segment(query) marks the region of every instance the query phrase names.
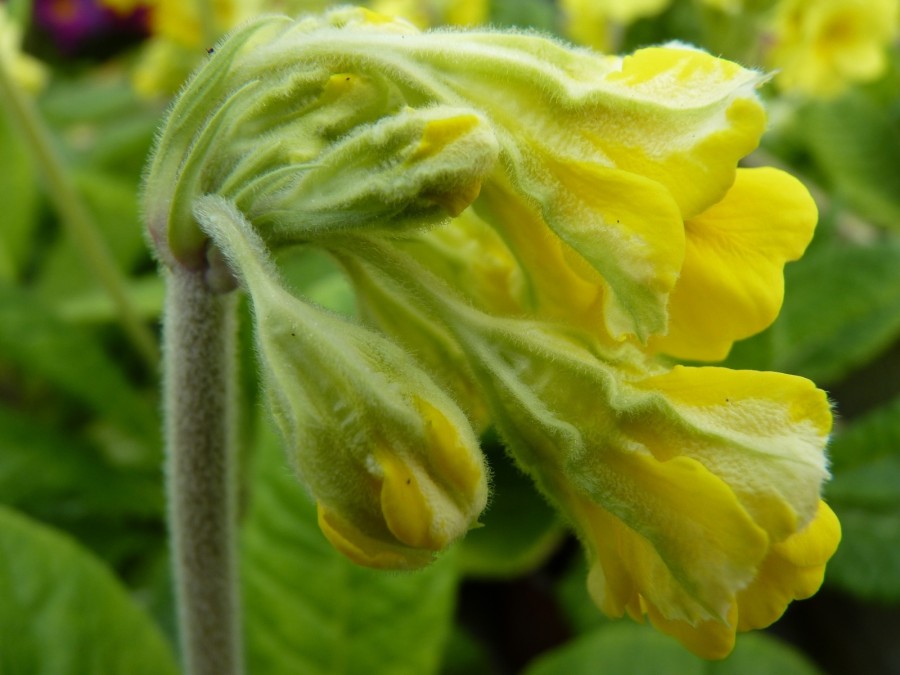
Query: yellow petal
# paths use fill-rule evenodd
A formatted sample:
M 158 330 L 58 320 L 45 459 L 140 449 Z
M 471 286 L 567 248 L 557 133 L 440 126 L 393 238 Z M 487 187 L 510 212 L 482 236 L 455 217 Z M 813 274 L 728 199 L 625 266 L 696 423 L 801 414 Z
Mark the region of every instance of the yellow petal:
M 831 427 L 831 414 L 826 395 L 811 382 L 803 378 L 771 372 L 741 371 L 713 367 L 691 368 L 679 366 L 668 372 L 636 382 L 634 386 L 664 396 L 670 408 L 668 413 L 654 419 L 638 418 L 624 425 L 628 435 L 641 442 L 661 460 L 674 455 L 685 455 L 694 458 L 727 483 L 757 523 L 776 541 L 783 540 L 812 519 L 817 508 L 821 486 L 828 474 L 823 450 Z
M 471 518 L 477 517 L 487 500 L 487 489 L 484 466 L 478 460 L 479 456 L 474 455 L 460 436 L 458 427 L 453 425 L 443 413 L 423 399 L 418 399 L 417 406 L 422 414 L 425 425 L 425 435 L 429 451 L 426 458 L 433 467 L 432 473 L 439 476 L 448 499 L 466 510 L 472 510 Z
M 684 266 L 669 303 L 669 330 L 667 335 L 652 339 L 651 348 L 681 358 L 699 360 L 718 360 L 727 356 L 733 342 L 761 331 L 775 319 L 781 307 L 784 289 L 783 268 L 786 262 L 799 258 L 811 240 L 817 217 L 816 207 L 805 186 L 784 172 L 769 168 L 739 170 L 734 184 L 722 201 L 686 222 L 686 250 Z
M 833 512 L 824 502 L 820 502 L 816 517 L 806 528 L 782 542 L 773 545 L 753 583 L 738 595 L 739 617 L 738 629 L 743 631 L 767 627 L 778 619 L 792 600 L 810 597 L 818 590 L 822 582 L 826 564 L 836 549 L 841 537 L 840 524 Z
M 333 547 L 355 563 L 368 567 L 383 569 L 416 569 L 428 565 L 433 559 L 432 552 L 392 545 L 366 534 L 319 502 L 318 507 L 318 522 L 320 529 Z
M 665 330 L 665 306 L 683 260 L 683 233 L 678 208 L 668 191 L 660 184 L 641 176 L 587 162 L 560 161 L 547 157 L 545 163 L 558 189 L 543 196 L 545 217 L 557 235 L 588 261 L 602 276 L 604 285 L 609 291 L 603 311 L 607 330 L 615 339 L 633 334 L 644 340 L 651 334 Z M 528 270 L 539 275 L 541 270 Z
M 487 312 L 511 315 L 529 313 L 552 319 L 569 321 L 595 332 L 602 326 L 602 280 L 597 272 L 550 229 L 533 206 L 523 200 L 502 177 L 487 181 L 481 195 L 474 205 L 475 212 L 500 235 L 500 242 L 490 242 L 498 248 L 505 244 L 509 252 L 506 256 L 492 248 L 487 253 L 495 257 L 502 256 L 504 264 L 517 264 L 520 274 L 509 273 L 502 297 L 512 301 L 505 303 L 494 301 L 481 305 Z M 484 289 L 478 293 L 483 297 L 487 295 Z M 471 260 L 478 260 L 481 256 L 480 252 Z M 490 291 L 491 296 L 498 296 L 497 291 Z
M 448 542 L 443 538 L 438 536 L 432 528 L 433 514 L 428 502 L 421 489 L 419 479 L 414 471 L 391 452 L 376 452 L 375 456 L 383 473 L 383 480 L 381 488 L 381 508 L 388 528 L 399 541 L 410 547 L 434 550 L 441 550 Z
M 661 47 L 640 50 L 622 60 L 621 69 L 605 76 L 605 83 L 613 93 L 631 101 L 620 105 L 632 114 L 616 117 L 606 114 L 601 117 L 602 123 L 589 137 L 617 166 L 660 182 L 672 193 L 685 219 L 694 216 L 720 200 L 733 183 L 737 161 L 755 149 L 765 128 L 765 113 L 753 89 L 763 80 L 760 74 L 697 50 L 677 47 Z
M 704 659 L 721 659 L 727 657 L 733 649 L 735 643 L 736 623 L 737 614 L 736 605 L 733 605 L 725 622 L 711 621 L 703 621 L 693 624 L 683 621 L 675 621 L 667 619 L 654 606 L 650 605 L 646 607 L 646 613 L 654 627 L 663 632 L 674 637 L 690 651 Z
M 726 484 L 695 461 L 684 456 L 661 462 L 648 455 L 634 452 L 612 451 L 579 461 L 569 476 L 581 475 L 579 488 L 588 496 L 568 497 L 575 521 L 601 569 L 589 587 L 597 604 L 608 613 L 618 617 L 639 598 L 654 607 L 667 619 L 691 622 L 725 619 L 737 591 L 750 582 L 768 547 L 768 537 L 753 521 Z M 604 586 L 599 588 L 598 579 L 604 579 Z

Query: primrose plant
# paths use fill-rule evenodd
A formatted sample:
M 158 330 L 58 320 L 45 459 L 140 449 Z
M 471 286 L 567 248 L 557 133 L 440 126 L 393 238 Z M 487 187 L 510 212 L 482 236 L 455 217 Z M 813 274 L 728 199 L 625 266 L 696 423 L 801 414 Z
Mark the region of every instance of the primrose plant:
M 491 481 L 477 438 L 490 424 L 500 432 L 512 459 L 566 518 L 583 543 L 589 563 L 588 592 L 605 614 L 648 620 L 704 658 L 722 658 L 732 650 L 736 632 L 768 626 L 796 599 L 813 595 L 840 537 L 839 523 L 820 497 L 832 414 L 825 394 L 807 380 L 782 374 L 672 364 L 721 360 L 734 342 L 768 327 L 782 306 L 784 264 L 801 256 L 817 222 L 815 204 L 799 182 L 778 169 L 737 167 L 761 139 L 766 117 L 756 91 L 765 76 L 681 44 L 645 49 L 623 58 L 576 49 L 536 35 L 488 30 L 425 32 L 362 9 L 340 8 L 316 18 L 264 17 L 242 26 L 216 47 L 173 105 L 150 162 L 144 196 L 147 225 L 168 282 L 165 352 L 170 511 L 182 637 L 188 672 L 225 674 L 240 671 L 233 532 L 233 344 L 235 287 L 248 294 L 267 398 L 297 476 L 317 504 L 320 530 L 335 548 L 360 565 L 391 569 L 418 569 L 477 524 Z M 280 250 L 300 244 L 319 248 L 337 260 L 358 293 L 359 322 L 331 313 L 289 292 L 273 261 Z

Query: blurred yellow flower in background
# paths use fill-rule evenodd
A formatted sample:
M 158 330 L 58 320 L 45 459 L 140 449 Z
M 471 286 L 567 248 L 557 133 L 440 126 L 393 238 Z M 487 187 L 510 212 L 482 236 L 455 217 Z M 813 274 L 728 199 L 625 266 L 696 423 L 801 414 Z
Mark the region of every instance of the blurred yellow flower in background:
M 887 63 L 887 47 L 898 36 L 898 15 L 900 8 L 899 0 L 784 0 L 777 5 L 771 26 L 773 43 L 768 56 L 769 67 L 781 69 L 775 80 L 781 88 L 818 96 L 832 96 L 838 94 L 851 83 L 872 81 L 884 73 Z
M 0 4 L 0 67 L 5 68 L 15 81 L 24 89 L 31 92 L 36 92 L 44 86 L 47 78 L 47 73 L 40 61 L 23 52 L 21 48 L 22 36 L 19 28 L 8 15 L 4 4 Z
M 611 35 L 616 26 L 628 25 L 641 18 L 656 15 L 668 7 L 672 0 L 628 0 L 621 2 L 610 0 L 560 0 L 560 7 L 563 13 L 563 32 L 575 42 L 603 51 L 609 50 L 612 42 Z
M 373 0 L 368 4 L 373 10 L 383 15 L 407 19 L 420 28 L 444 24 L 453 25 L 474 25 L 485 23 L 489 17 L 489 0 Z

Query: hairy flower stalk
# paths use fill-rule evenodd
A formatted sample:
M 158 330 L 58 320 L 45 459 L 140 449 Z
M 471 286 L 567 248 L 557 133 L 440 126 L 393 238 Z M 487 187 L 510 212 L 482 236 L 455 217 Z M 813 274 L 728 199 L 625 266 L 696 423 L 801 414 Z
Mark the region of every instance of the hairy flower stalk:
M 359 564 L 395 568 L 418 568 L 475 525 L 486 500 L 488 472 L 474 435 L 492 423 L 500 431 L 513 458 L 570 521 L 590 558 L 589 592 L 603 612 L 648 620 L 704 657 L 723 657 L 733 648 L 735 631 L 770 625 L 792 600 L 814 594 L 841 534 L 836 520 L 818 495 L 828 475 L 824 450 L 832 419 L 826 395 L 801 377 L 718 368 L 671 366 L 672 359 L 722 360 L 734 342 L 770 325 L 782 305 L 784 263 L 802 256 L 816 222 L 815 206 L 800 183 L 777 169 L 737 169 L 738 161 L 756 147 L 766 122 L 756 90 L 765 77 L 681 44 L 646 49 L 626 58 L 607 57 L 532 35 L 490 31 L 421 33 L 408 23 L 347 7 L 315 18 L 266 17 L 245 25 L 220 44 L 175 103 L 151 161 L 145 196 L 148 227 L 164 264 L 202 276 L 210 287 L 225 291 L 238 282 L 250 297 L 268 398 L 298 478 L 318 504 L 321 530 L 336 548 Z M 273 262 L 279 249 L 300 244 L 327 250 L 342 264 L 358 293 L 362 323 L 333 315 L 290 293 Z

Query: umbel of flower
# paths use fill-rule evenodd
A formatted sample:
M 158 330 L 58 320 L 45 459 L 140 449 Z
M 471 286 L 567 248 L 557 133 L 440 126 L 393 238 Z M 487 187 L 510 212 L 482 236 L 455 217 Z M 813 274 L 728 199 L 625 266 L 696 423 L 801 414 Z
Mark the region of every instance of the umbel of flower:
M 737 170 L 738 161 L 756 147 L 766 121 L 755 90 L 763 76 L 680 44 L 644 50 L 626 58 L 607 57 L 525 33 L 448 31 L 426 33 L 363 10 L 339 9 L 318 18 L 265 18 L 244 27 L 220 44 L 174 105 L 147 176 L 146 209 L 150 231 L 165 264 L 210 269 L 212 280 L 235 273 L 251 296 L 272 405 L 302 479 L 319 502 L 321 528 L 336 547 L 364 565 L 412 567 L 473 525 L 483 501 L 483 469 L 470 428 L 495 423 L 515 460 L 575 527 L 590 558 L 589 592 L 604 612 L 649 620 L 707 658 L 728 654 L 736 631 L 769 625 L 793 599 L 814 593 L 840 537 L 837 521 L 818 496 L 827 472 L 824 448 L 832 419 L 827 399 L 811 382 L 787 375 L 670 366 L 661 356 L 721 360 L 735 341 L 766 328 L 781 309 L 783 265 L 800 256 L 812 237 L 816 208 L 799 182 L 774 169 Z M 284 291 L 269 261 L 275 249 L 300 243 L 328 250 L 344 267 L 358 292 L 361 315 L 385 335 L 323 313 Z M 230 266 L 223 276 L 215 251 L 224 252 Z
M 713 368 L 663 367 L 628 342 L 606 345 L 556 323 L 493 316 L 477 309 L 408 256 L 392 247 L 369 242 L 368 247 L 340 246 L 333 250 L 356 282 L 365 303 L 415 305 L 453 334 L 467 355 L 496 422 L 519 463 L 570 519 L 585 544 L 591 564 L 588 587 L 597 604 L 611 616 L 647 614 L 653 623 L 706 657 L 721 657 L 732 649 L 735 631 L 767 626 L 780 616 L 789 601 L 811 595 L 821 583 L 825 563 L 834 551 L 839 535 L 838 520 L 819 497 L 819 487 L 826 474 L 822 450 L 832 422 L 825 395 L 806 379 L 781 374 Z

